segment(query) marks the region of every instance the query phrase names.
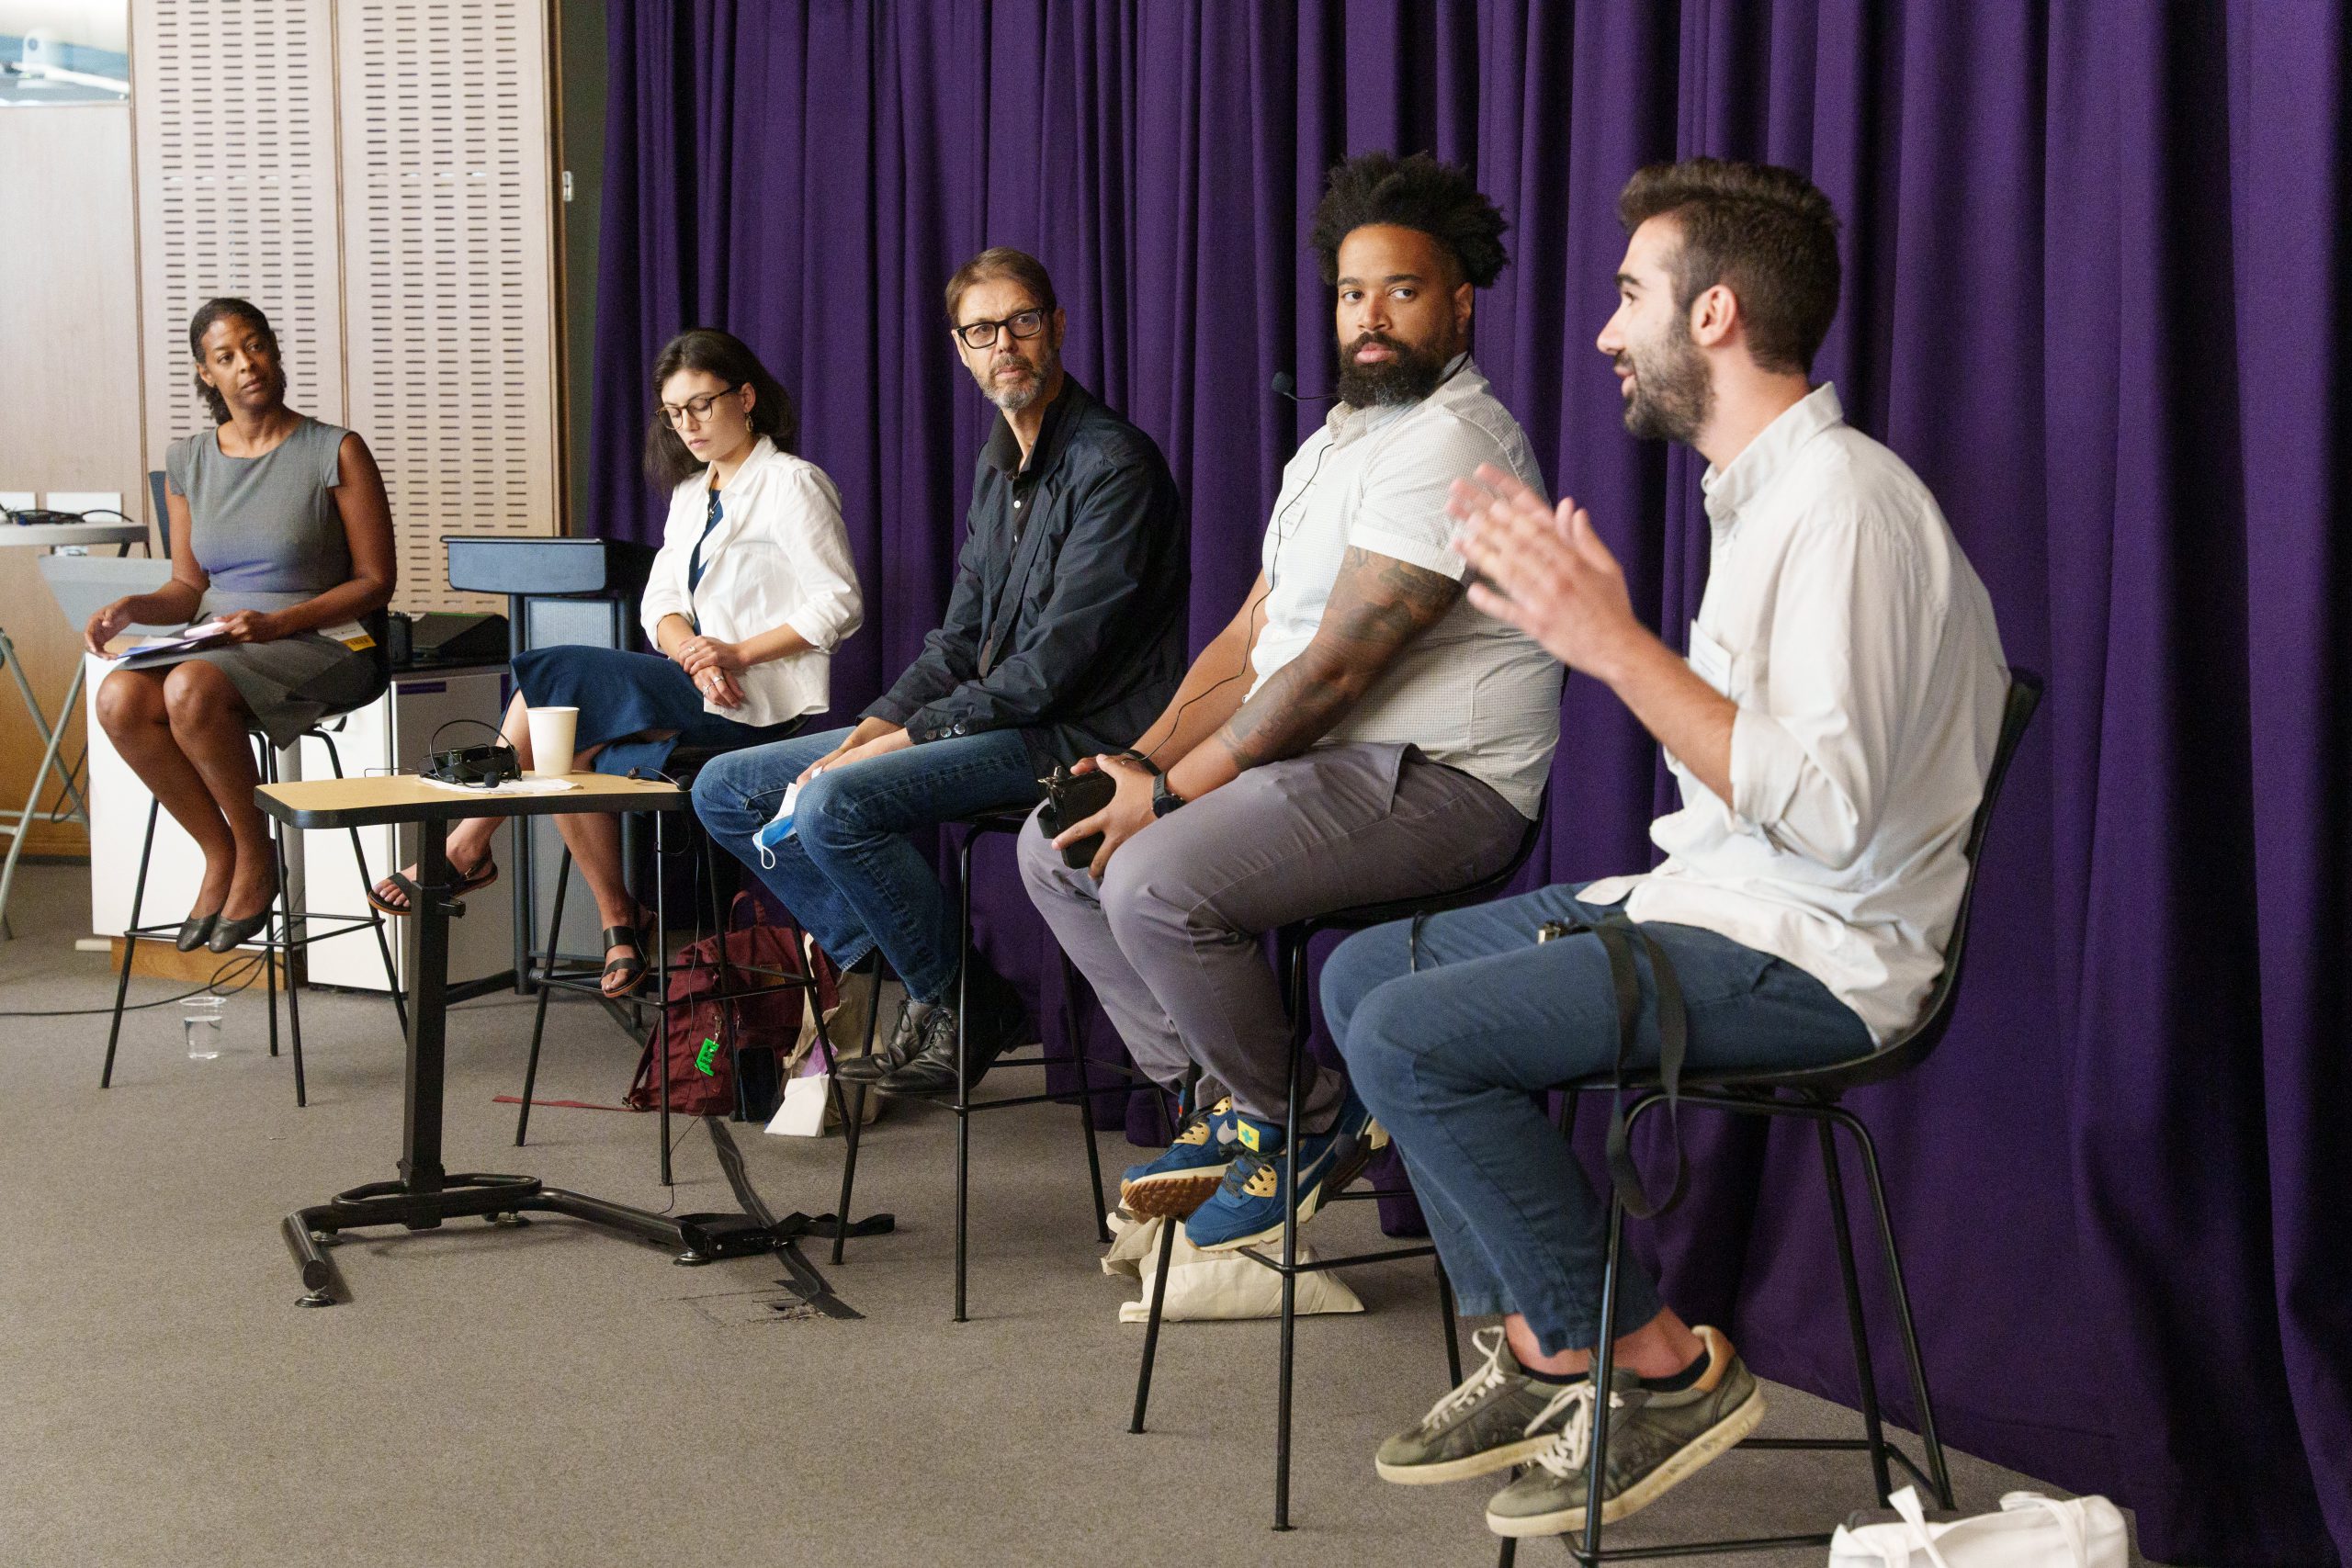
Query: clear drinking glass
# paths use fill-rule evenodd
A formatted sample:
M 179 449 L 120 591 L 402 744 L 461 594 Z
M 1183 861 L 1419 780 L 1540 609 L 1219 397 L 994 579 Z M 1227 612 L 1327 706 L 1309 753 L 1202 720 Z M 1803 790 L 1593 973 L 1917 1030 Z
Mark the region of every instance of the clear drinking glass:
M 183 1022 L 187 1055 L 192 1060 L 215 1060 L 220 1053 L 221 1026 L 226 998 L 217 994 L 202 993 L 188 998 L 184 1002 Z

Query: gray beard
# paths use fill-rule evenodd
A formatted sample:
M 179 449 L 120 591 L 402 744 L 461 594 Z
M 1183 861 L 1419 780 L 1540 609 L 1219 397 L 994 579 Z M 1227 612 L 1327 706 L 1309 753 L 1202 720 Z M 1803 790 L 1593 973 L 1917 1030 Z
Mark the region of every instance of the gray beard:
M 983 386 L 984 396 L 1001 411 L 1008 412 L 1023 412 L 1035 404 L 1051 381 L 1058 364 L 1057 357 L 1049 360 L 1026 385 L 1017 389 L 1000 389 L 990 386 Z

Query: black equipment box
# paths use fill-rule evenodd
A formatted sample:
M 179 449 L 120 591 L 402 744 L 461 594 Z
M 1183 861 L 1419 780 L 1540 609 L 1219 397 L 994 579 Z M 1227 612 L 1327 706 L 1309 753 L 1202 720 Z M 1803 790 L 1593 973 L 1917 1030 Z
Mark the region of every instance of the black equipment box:
M 505 615 L 430 612 L 413 615 L 395 613 L 390 616 L 388 646 L 391 669 L 397 671 L 451 666 L 503 663 L 510 657 L 509 623 Z

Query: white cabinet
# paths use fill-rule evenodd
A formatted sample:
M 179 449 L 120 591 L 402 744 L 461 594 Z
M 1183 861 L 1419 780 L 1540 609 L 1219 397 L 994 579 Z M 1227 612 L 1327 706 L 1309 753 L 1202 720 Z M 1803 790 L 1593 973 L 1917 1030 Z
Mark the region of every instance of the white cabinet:
M 494 724 L 503 710 L 503 665 L 399 675 L 385 698 L 327 724 L 345 775 L 414 770 L 423 762 L 436 730 L 459 719 Z M 117 937 L 129 924 L 151 795 L 116 752 L 92 714 L 92 931 Z M 288 875 L 299 906 L 326 916 L 361 915 L 368 908 L 348 829 L 319 829 L 288 834 Z M 466 916 L 450 923 L 450 984 L 458 985 L 511 972 L 513 962 L 513 899 L 504 881 L 467 900 Z M 168 814 L 160 814 L 139 921 L 149 926 L 183 918 L 201 880 L 202 856 Z M 369 928 L 362 926 L 313 943 L 307 954 L 310 983 L 379 991 L 386 987 L 381 958 Z M 379 878 L 413 859 L 416 829 L 386 826 L 356 830 L 368 877 Z M 307 739 L 279 757 L 282 777 L 317 779 L 334 776 L 328 749 L 320 739 Z M 462 724 L 444 738 L 444 746 L 481 743 L 488 735 L 474 724 Z M 389 927 L 395 964 L 405 965 L 402 922 Z M 88 683 L 92 694 L 107 671 L 94 663 Z

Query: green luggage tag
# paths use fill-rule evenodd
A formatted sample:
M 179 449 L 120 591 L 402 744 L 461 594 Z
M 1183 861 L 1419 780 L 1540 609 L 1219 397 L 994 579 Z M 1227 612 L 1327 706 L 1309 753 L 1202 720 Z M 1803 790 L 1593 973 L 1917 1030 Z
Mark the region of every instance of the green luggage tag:
M 697 1070 L 705 1076 L 715 1076 L 713 1064 L 719 1043 L 714 1039 L 707 1038 L 698 1050 L 695 1064 Z

